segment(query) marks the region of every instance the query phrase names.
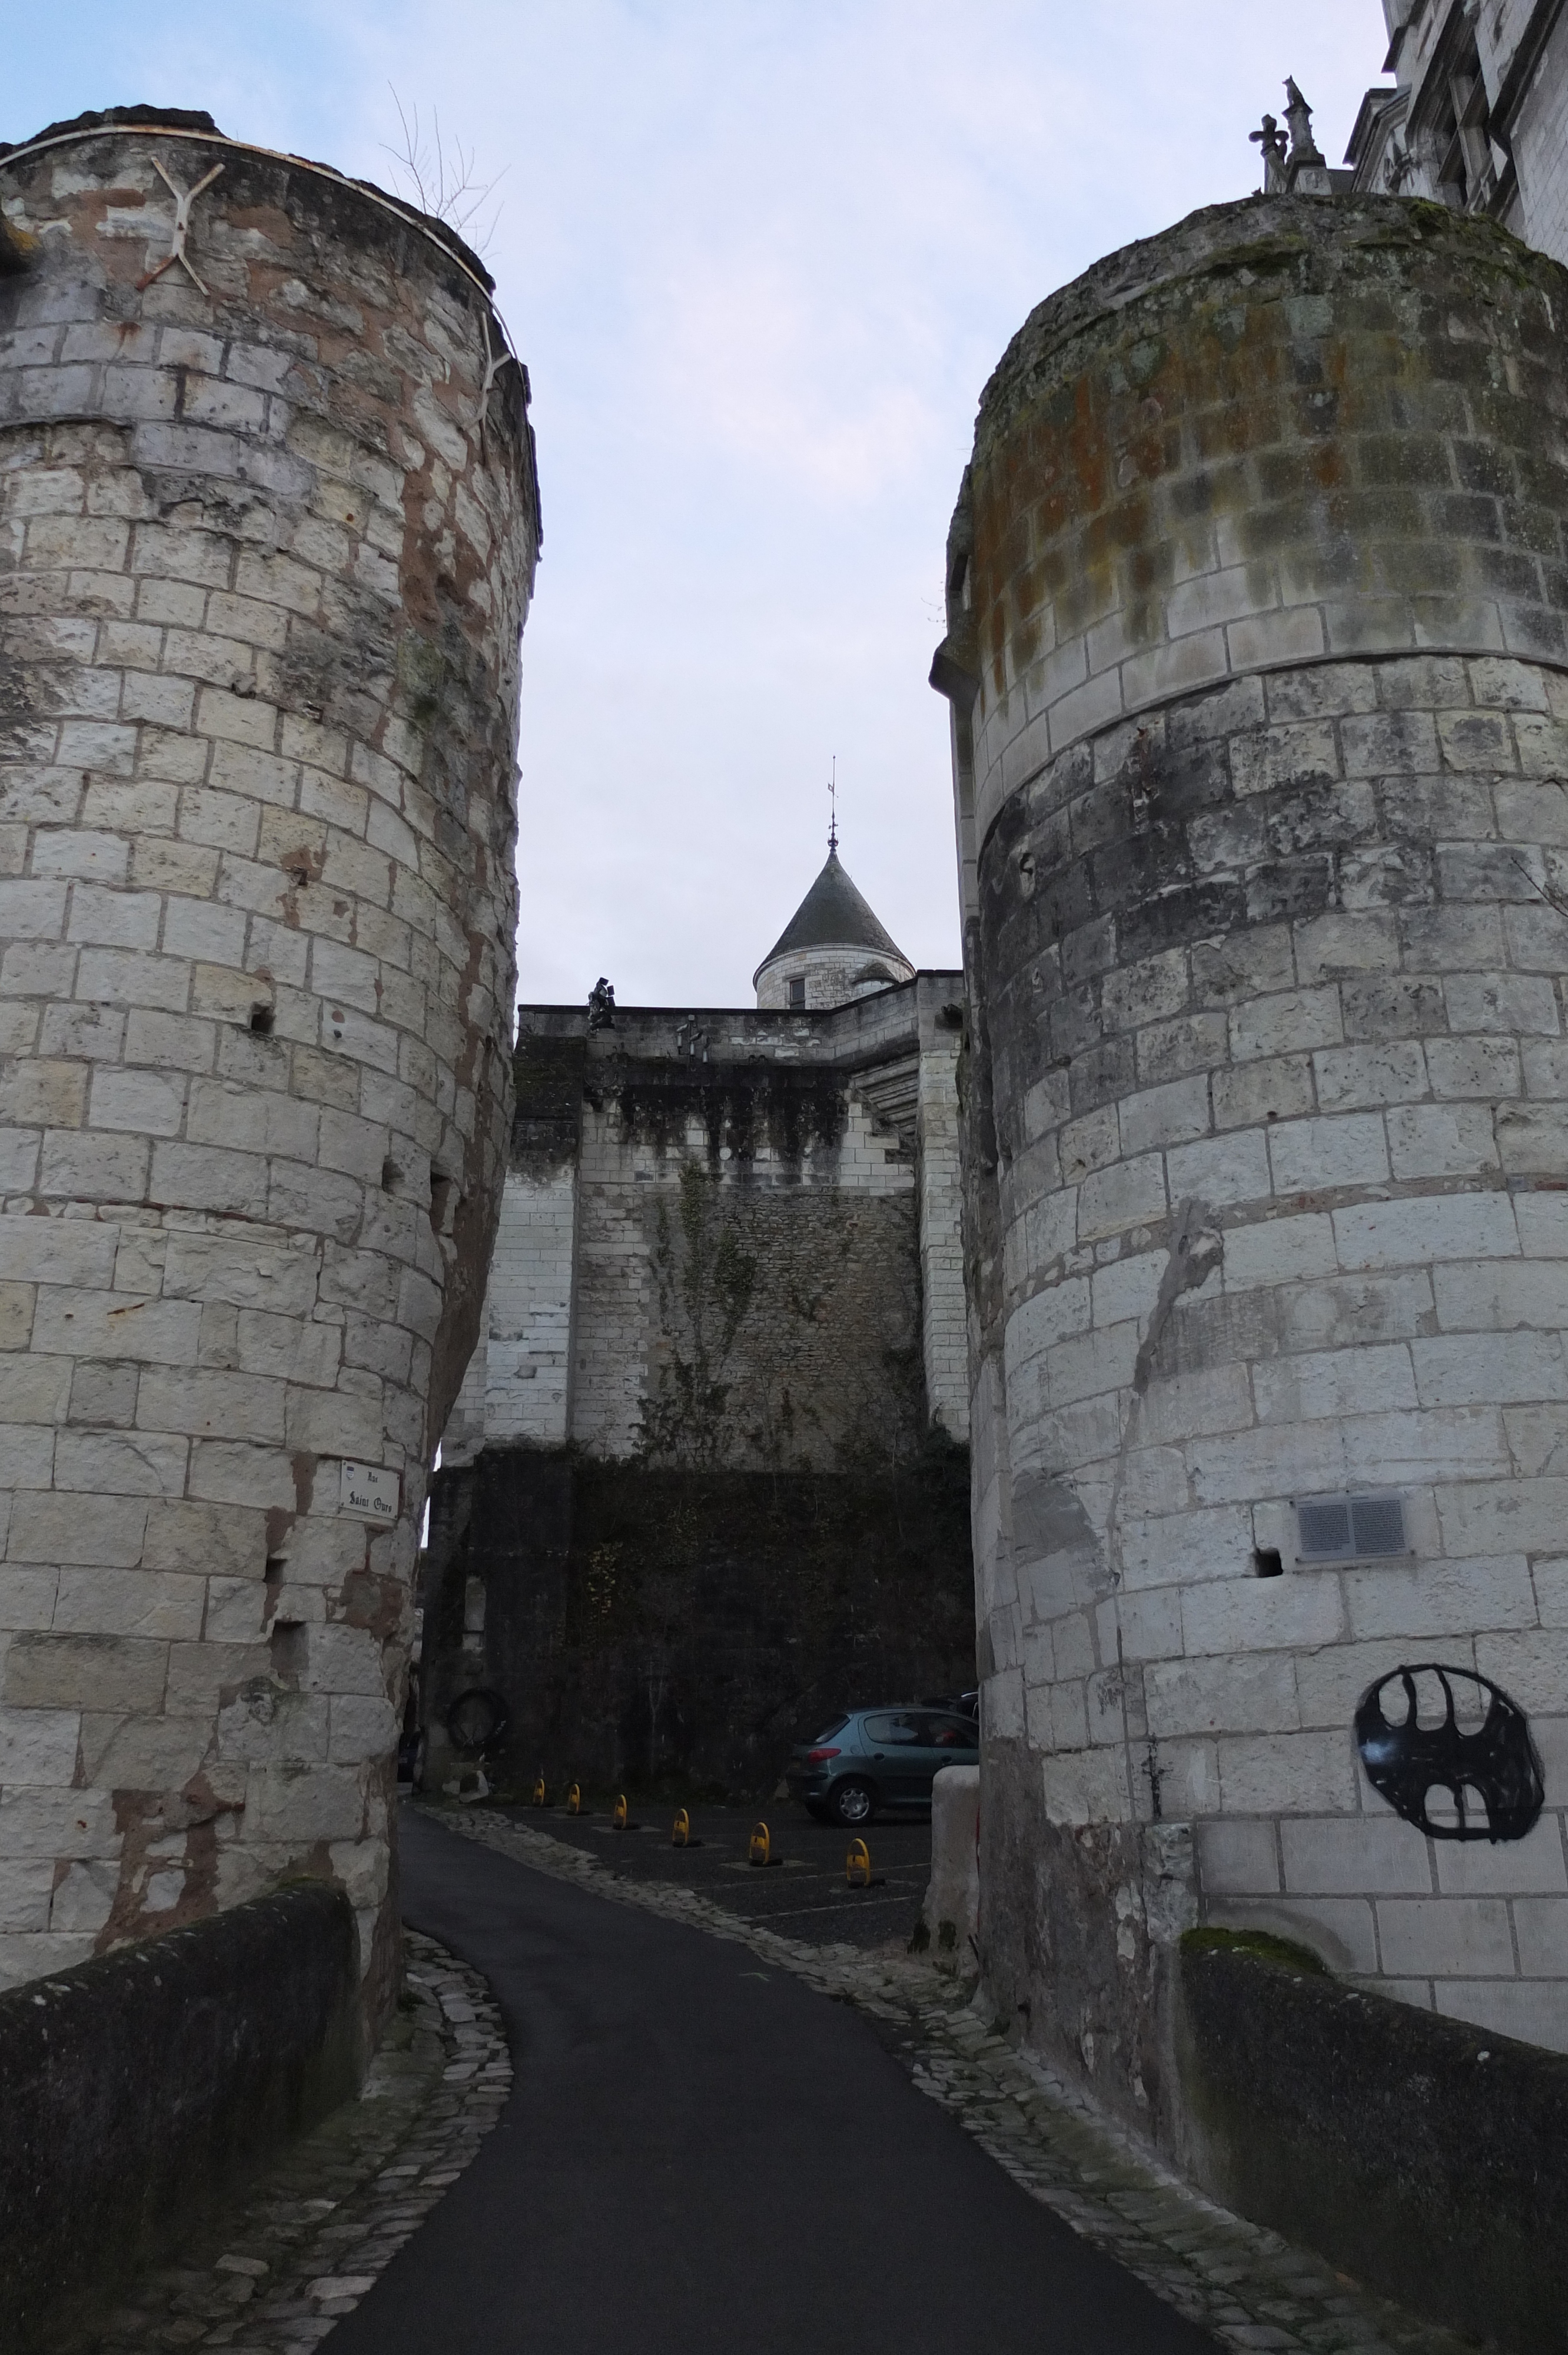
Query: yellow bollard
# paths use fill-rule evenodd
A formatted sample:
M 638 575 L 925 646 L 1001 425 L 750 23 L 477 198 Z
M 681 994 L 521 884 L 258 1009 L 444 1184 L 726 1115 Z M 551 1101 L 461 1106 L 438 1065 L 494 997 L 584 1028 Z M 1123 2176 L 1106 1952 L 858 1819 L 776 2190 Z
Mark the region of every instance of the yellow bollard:
M 624 1831 L 628 1825 L 628 1804 L 626 1796 L 623 1793 L 618 1796 L 612 1808 L 611 1824 L 614 1830 Z
M 872 1884 L 871 1861 L 866 1842 L 861 1838 L 854 1838 L 846 1854 L 846 1881 L 849 1888 L 869 1888 Z
M 534 1806 L 541 1808 L 546 1806 L 546 1787 L 542 1768 L 537 1776 L 533 1789 L 532 1803 Z
M 767 1866 L 771 1862 L 769 1828 L 765 1822 L 758 1822 L 754 1828 L 750 1837 L 749 1849 L 749 1861 L 752 1866 Z
M 575 1782 L 568 1786 L 566 1801 L 566 1810 L 568 1814 L 576 1816 L 581 1812 L 580 1786 Z
M 690 1839 L 690 1822 L 688 1811 L 683 1807 L 677 1812 L 674 1819 L 672 1835 L 672 1845 L 680 1848 L 687 1847 Z

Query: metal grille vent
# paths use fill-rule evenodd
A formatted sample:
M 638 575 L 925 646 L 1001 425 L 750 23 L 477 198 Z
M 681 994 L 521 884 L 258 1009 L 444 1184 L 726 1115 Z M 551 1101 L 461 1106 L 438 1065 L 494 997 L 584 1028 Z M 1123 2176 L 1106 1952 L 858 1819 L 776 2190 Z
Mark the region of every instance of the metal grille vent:
M 1407 1551 L 1402 1501 L 1394 1497 L 1330 1498 L 1297 1506 L 1300 1559 L 1325 1561 L 1397 1555 Z

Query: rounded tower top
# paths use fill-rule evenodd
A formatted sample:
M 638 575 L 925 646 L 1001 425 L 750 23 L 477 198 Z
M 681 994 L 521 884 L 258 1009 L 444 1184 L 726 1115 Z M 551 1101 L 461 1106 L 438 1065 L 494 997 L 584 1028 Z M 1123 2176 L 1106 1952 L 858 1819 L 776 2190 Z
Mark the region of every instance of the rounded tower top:
M 896 946 L 840 862 L 835 837 L 830 839 L 829 858 L 788 925 L 754 975 L 759 1010 L 821 1010 L 914 978 L 915 968 Z

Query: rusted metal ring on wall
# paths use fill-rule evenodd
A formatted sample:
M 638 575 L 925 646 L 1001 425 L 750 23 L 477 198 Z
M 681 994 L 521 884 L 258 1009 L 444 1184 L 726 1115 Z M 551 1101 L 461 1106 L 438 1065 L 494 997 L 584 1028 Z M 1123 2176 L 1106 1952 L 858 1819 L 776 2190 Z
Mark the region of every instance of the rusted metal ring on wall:
M 455 1748 L 469 1754 L 479 1755 L 497 1745 L 504 1736 L 509 1721 L 509 1709 L 503 1698 L 493 1689 L 472 1687 L 456 1697 L 447 1710 L 445 1724 Z

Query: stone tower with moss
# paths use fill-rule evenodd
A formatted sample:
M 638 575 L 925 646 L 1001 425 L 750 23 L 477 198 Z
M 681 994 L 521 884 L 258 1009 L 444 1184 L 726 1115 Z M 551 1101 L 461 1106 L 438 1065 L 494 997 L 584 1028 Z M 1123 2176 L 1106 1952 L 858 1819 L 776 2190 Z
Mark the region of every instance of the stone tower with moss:
M 1132 2115 L 1170 2126 L 1172 1944 L 1197 1921 L 1283 1932 L 1363 1984 L 1512 2035 L 1568 2048 L 1568 1579 L 1562 1530 L 1568 1433 L 1568 274 L 1489 222 L 1392 197 L 1297 196 L 1216 208 L 1103 262 L 1033 312 L 988 384 L 948 549 L 948 629 L 933 676 L 951 701 L 971 1020 L 965 1135 L 980 1654 L 985 1700 L 983 1911 L 986 1970 L 1002 2004 Z

